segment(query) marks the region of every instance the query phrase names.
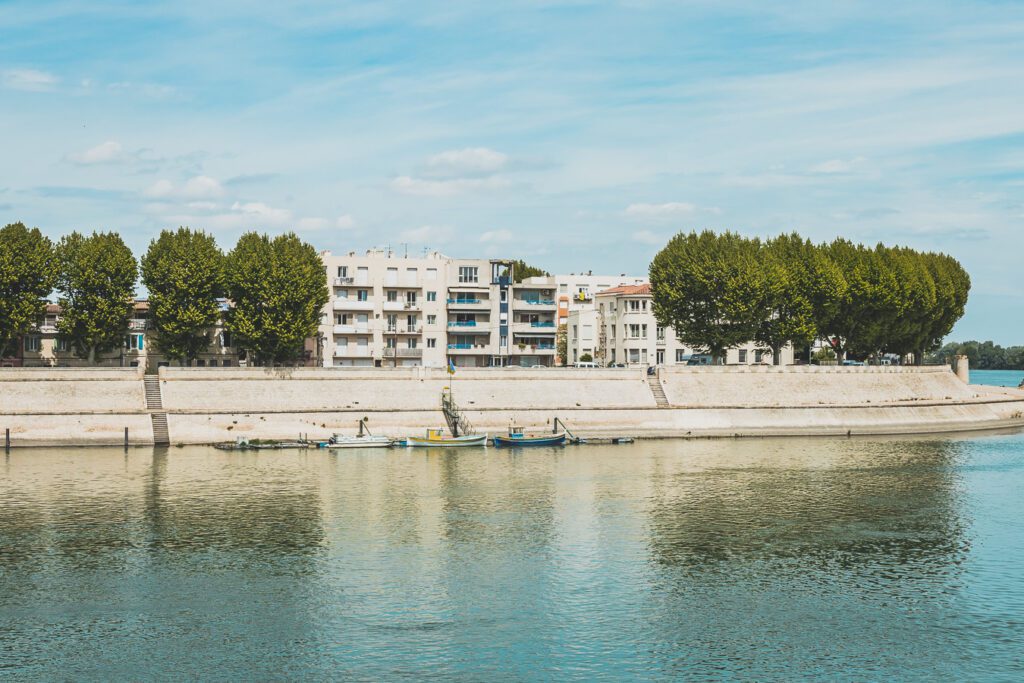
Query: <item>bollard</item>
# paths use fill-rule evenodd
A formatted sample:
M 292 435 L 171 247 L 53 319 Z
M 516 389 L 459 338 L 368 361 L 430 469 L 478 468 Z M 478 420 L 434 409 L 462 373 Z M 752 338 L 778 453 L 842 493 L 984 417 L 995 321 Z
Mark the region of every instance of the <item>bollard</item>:
M 127 451 L 129 447 L 129 431 L 127 425 L 124 429 L 124 447 L 125 451 Z
M 9 453 L 10 449 L 10 429 L 5 427 L 5 453 Z

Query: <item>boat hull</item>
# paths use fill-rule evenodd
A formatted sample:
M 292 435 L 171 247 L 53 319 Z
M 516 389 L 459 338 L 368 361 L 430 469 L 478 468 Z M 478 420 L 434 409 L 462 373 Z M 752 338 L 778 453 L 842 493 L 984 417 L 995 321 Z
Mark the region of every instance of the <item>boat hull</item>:
M 409 437 L 406 442 L 408 447 L 439 447 L 443 448 L 454 447 L 464 447 L 485 446 L 488 436 L 486 433 L 481 435 L 468 435 L 456 437 L 427 438 L 413 437 Z
M 392 440 L 385 437 L 343 437 L 334 442 L 328 443 L 327 448 L 331 450 L 342 449 L 373 448 L 389 448 L 392 444 Z
M 564 445 L 566 440 L 566 433 L 562 433 L 542 436 L 529 436 L 509 437 L 497 436 L 493 437 L 493 442 L 495 447 L 526 447 L 559 446 Z

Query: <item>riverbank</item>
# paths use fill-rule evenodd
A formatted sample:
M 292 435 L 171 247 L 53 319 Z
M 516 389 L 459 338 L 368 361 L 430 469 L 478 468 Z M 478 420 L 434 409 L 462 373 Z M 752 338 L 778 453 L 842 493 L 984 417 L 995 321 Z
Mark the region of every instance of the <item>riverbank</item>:
M 452 382 L 456 399 L 478 431 L 501 432 L 513 421 L 534 429 L 549 427 L 555 415 L 583 436 L 683 437 L 908 434 L 1024 427 L 1024 390 L 963 384 L 947 367 L 665 367 L 657 377 L 648 377 L 642 369 L 577 370 L 573 369 L 460 369 Z M 136 369 L 3 369 L 0 373 L 0 430 L 10 429 L 12 446 L 64 444 L 123 445 L 126 431 L 129 445 L 212 443 L 242 436 L 267 439 L 326 438 L 336 432 L 351 433 L 363 418 L 374 432 L 399 437 L 422 434 L 425 428 L 443 425 L 438 396 L 450 380 L 443 370 L 424 368 L 366 369 L 161 368 L 158 376 L 145 377 Z

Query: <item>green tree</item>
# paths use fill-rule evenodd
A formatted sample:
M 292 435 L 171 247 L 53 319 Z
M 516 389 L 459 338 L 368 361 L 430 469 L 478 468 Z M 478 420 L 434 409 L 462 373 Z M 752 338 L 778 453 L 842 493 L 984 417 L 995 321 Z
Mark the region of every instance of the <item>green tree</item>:
M 728 348 L 734 347 L 754 339 L 761 325 L 770 315 L 772 299 L 768 271 L 761 263 L 761 243 L 730 232 L 717 235 L 709 230 L 700 233 L 678 234 L 655 256 L 650 268 L 654 312 L 660 325 L 674 327 L 677 338 L 690 347 L 708 349 L 715 363 L 719 363 Z
M 14 346 L 20 337 L 36 328 L 45 313 L 46 298 L 51 292 L 56 280 L 56 261 L 52 243 L 37 228 L 29 229 L 21 222 L 7 225 L 0 230 L 0 358 L 14 353 Z
M 95 233 L 87 237 L 75 232 L 62 238 L 55 249 L 59 268 L 57 288 L 60 292 L 61 314 L 57 324 L 58 333 L 74 345 L 76 354 L 94 364 L 98 353 L 109 351 L 123 343 L 132 311 L 134 292 L 138 271 L 134 256 L 117 233 Z
M 560 365 L 564 366 L 567 365 L 567 354 L 568 350 L 567 339 L 567 325 L 563 323 L 558 326 L 556 337 L 556 352 Z
M 273 239 L 257 233 L 246 233 L 239 240 L 235 248 L 226 258 L 226 281 L 228 295 L 234 306 L 229 312 L 227 327 L 252 356 L 256 365 L 292 362 L 301 357 L 305 340 L 317 334 L 322 309 L 329 299 L 324 266 L 315 249 L 292 233 L 281 235 Z
M 210 344 L 209 329 L 218 321 L 220 310 L 217 298 L 223 296 L 224 282 L 224 257 L 212 236 L 200 231 L 180 228 L 176 231 L 164 230 L 156 240 L 151 241 L 149 248 L 141 262 L 142 280 L 149 292 L 150 314 L 154 329 L 157 334 L 156 345 L 168 357 L 183 363 L 189 363 Z
M 522 259 L 513 261 L 513 274 L 515 283 L 521 283 L 525 278 L 540 276 L 548 276 L 551 274 L 542 269 L 529 265 Z

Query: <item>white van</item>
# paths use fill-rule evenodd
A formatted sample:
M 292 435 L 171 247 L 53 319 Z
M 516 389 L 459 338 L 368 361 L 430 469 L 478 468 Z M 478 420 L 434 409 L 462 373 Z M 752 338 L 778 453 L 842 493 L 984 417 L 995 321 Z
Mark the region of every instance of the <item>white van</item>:
M 597 367 L 596 363 L 592 362 L 578 362 L 574 363 L 574 368 L 595 368 Z

